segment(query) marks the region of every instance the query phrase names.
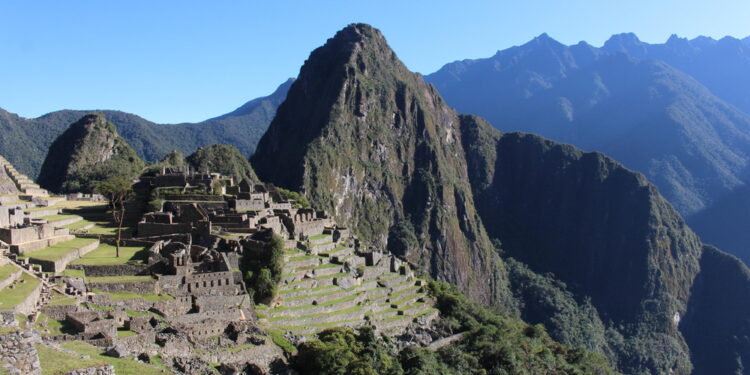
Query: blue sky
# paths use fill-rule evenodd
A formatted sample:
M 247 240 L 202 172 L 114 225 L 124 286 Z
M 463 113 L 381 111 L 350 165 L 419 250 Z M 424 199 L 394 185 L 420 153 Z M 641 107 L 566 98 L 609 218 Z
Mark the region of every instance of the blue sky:
M 282 82 L 295 75 L 310 52 L 350 22 L 365 22 L 381 29 L 395 51 L 411 70 L 427 74 L 456 59 L 488 57 L 500 49 L 521 44 L 544 32 L 567 45 L 585 40 L 599 47 L 611 34 L 634 31 L 643 41 L 663 43 L 672 33 L 691 38 L 699 35 L 744 37 L 750 35 L 750 1 L 744 0 L 642 0 L 620 1 L 603 0 L 451 1 L 427 0 L 375 1 L 154 1 L 0 0 L 0 108 L 31 118 L 59 109 L 115 109 L 136 113 L 152 121 L 168 123 L 204 120 L 230 111 L 253 98 L 269 94 Z

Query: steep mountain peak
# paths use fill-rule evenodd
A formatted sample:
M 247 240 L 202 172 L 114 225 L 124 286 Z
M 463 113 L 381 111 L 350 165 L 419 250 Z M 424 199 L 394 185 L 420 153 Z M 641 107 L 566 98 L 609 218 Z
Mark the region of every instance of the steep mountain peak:
M 39 181 L 40 185 L 54 192 L 75 192 L 79 191 L 90 192 L 94 189 L 94 183 L 116 176 L 122 176 L 128 178 L 136 177 L 144 167 L 143 161 L 137 156 L 135 152 L 117 132 L 115 125 L 108 121 L 102 113 L 89 113 L 74 123 L 52 143 L 40 172 Z
M 635 49 L 642 49 L 646 44 L 639 39 L 634 33 L 630 32 L 628 33 L 622 33 L 613 35 L 606 41 L 602 47 L 603 50 L 610 52 L 631 52 Z
M 243 116 L 251 114 L 261 106 L 270 101 L 277 103 L 283 102 L 289 89 L 294 81 L 294 77 L 289 79 L 277 87 L 273 93 L 267 96 L 254 99 L 246 103 L 229 113 L 207 120 L 207 121 L 223 119 L 231 117 Z M 279 104 L 275 104 L 275 108 Z
M 502 265 L 476 214 L 466 169 L 459 156 L 464 154 L 460 140 L 461 120 L 444 102 L 434 88 L 423 81 L 422 77 L 409 71 L 390 48 L 380 32 L 368 25 L 353 24 L 340 31 L 310 55 L 250 161 L 261 180 L 286 188 L 303 192 L 313 205 L 326 210 L 340 222 L 349 222 L 363 242 L 383 246 L 417 265 L 423 270 L 459 285 L 478 301 L 501 305 L 508 293 L 501 281 Z

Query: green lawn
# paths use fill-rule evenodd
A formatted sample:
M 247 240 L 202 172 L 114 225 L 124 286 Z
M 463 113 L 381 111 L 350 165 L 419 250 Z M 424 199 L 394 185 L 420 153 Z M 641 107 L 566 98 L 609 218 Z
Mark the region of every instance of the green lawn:
M 148 249 L 144 247 L 120 247 L 120 257 L 116 257 L 116 247 L 102 242 L 97 249 L 70 263 L 72 264 L 89 265 L 116 265 L 125 264 L 129 262 L 145 260 L 148 254 Z
M 61 294 L 56 291 L 53 290 L 51 294 L 51 298 L 49 302 L 48 301 L 48 305 L 58 305 L 56 306 L 65 305 L 72 305 L 76 303 L 76 300 L 72 298 L 65 295 Z
M 139 282 L 148 282 L 155 281 L 155 279 L 148 275 L 144 276 L 131 276 L 128 275 L 124 276 L 111 276 L 91 277 L 87 277 L 86 280 L 89 283 L 116 283 Z
M 25 254 L 26 257 L 42 260 L 55 261 L 67 254 L 77 250 L 87 245 L 97 241 L 96 239 L 81 238 L 77 238 L 72 240 L 64 242 L 42 249 L 31 252 Z
M 85 276 L 85 271 L 83 270 L 74 269 L 66 268 L 61 274 L 61 276 L 64 276 L 76 278 L 84 278 Z
M 69 224 L 61 226 L 61 228 L 69 229 L 71 231 L 77 230 L 87 226 L 90 225 L 96 225 L 93 222 L 83 219 L 76 222 Z
M 129 359 L 104 356 L 101 350 L 87 343 L 79 341 L 71 341 L 60 344 L 63 348 L 74 351 L 80 354 L 88 355 L 93 359 L 109 363 L 115 367 L 115 371 L 117 375 L 149 375 L 170 374 L 167 371 Z
M 44 345 L 38 344 L 36 347 L 38 353 L 43 375 L 54 375 L 63 374 L 73 370 L 106 365 L 106 363 L 99 361 L 84 358 L 57 350 Z
M 309 237 L 309 240 L 316 240 L 326 238 L 331 236 L 328 234 L 318 234 L 320 235 L 316 235 Z
M 13 285 L 16 287 L 12 289 L 8 288 L 4 288 L 0 294 L 0 311 L 7 310 L 11 310 L 26 299 L 36 288 L 40 282 L 39 280 L 25 273 L 23 273 L 19 279 L 25 281 L 21 283 L 17 282 Z
M 76 215 L 62 214 L 58 214 L 56 215 L 51 215 L 42 217 L 39 219 L 44 219 L 51 223 L 73 218 L 79 217 L 81 216 Z
M 10 277 L 10 275 L 20 271 L 20 269 L 16 266 L 12 264 L 6 264 L 2 266 L 0 266 L 0 280 L 5 280 Z

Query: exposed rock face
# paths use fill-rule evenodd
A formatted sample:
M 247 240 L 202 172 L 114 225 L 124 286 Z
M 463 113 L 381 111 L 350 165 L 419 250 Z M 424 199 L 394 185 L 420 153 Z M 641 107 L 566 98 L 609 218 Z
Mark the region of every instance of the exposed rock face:
M 378 244 L 397 243 L 401 245 L 390 249 L 417 264 L 437 278 L 448 280 L 461 286 L 474 299 L 488 303 L 500 303 L 507 297 L 503 267 L 479 220 L 473 201 L 465 163 L 458 116 L 421 77 L 408 71 L 389 47 L 379 31 L 369 26 L 358 24 L 347 27 L 310 55 L 251 160 L 261 180 L 287 188 L 303 191 L 314 206 L 328 209 L 339 221 L 351 223 L 360 237 Z
M 89 114 L 70 126 L 51 146 L 41 170 L 39 181 L 40 185 L 54 192 L 91 192 L 94 188 L 94 182 L 104 180 L 113 177 L 133 178 L 138 176 L 144 167 L 143 161 L 137 156 L 135 152 L 118 134 L 114 125 L 106 120 L 102 114 Z

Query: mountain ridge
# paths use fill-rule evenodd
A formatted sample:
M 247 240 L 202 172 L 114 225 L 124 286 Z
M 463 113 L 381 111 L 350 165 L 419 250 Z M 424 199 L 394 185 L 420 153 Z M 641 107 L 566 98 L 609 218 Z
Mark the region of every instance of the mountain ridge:
M 149 162 L 155 162 L 174 149 L 178 149 L 184 154 L 189 155 L 200 147 L 220 143 L 235 146 L 247 157 L 254 151 L 255 145 L 275 114 L 275 110 L 284 99 L 291 83 L 289 79 L 268 96 L 251 100 L 230 113 L 197 123 L 169 124 L 156 124 L 137 115 L 120 111 L 108 110 L 85 111 L 81 110 L 64 110 L 52 112 L 33 119 L 27 119 L 0 108 L 0 130 L 5 136 L 0 139 L 0 152 L 22 172 L 33 178 L 37 177 L 48 147 L 68 126 L 87 114 L 93 112 L 102 113 L 118 127 L 118 131 L 136 151 L 141 158 Z

